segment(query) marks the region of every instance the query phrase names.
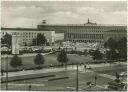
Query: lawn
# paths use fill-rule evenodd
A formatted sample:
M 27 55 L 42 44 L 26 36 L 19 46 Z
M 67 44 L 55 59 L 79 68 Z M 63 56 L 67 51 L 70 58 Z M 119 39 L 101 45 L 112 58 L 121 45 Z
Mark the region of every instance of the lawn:
M 92 58 L 90 57 L 81 56 L 77 55 L 68 55 L 69 63 L 74 63 L 79 62 L 80 63 L 91 62 L 92 60 Z M 20 56 L 22 58 L 23 66 L 25 69 L 33 68 L 37 66 L 34 64 L 34 60 L 35 56 L 24 56 L 26 57 Z M 44 55 L 45 61 L 44 65 L 43 66 L 51 65 L 51 64 L 55 65 L 58 64 L 57 57 L 57 55 L 55 54 L 51 54 L 53 55 Z M 1 65 L 2 63 L 1 68 L 1 69 L 6 70 L 7 60 L 7 58 L 6 57 L 2 57 L 1 60 Z M 14 68 L 10 66 L 9 62 L 10 63 L 12 57 L 9 57 L 8 60 L 9 63 L 8 64 L 8 69 L 10 70 L 14 70 Z

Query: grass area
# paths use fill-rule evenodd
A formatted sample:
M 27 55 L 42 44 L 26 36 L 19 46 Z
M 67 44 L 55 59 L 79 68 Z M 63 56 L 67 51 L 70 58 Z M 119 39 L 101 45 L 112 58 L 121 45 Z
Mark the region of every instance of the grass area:
M 69 61 L 69 63 L 74 63 L 79 62 L 80 63 L 91 62 L 92 60 L 92 58 L 83 56 L 75 55 L 68 55 Z M 23 66 L 25 69 L 33 68 L 37 66 L 34 64 L 34 60 L 35 56 L 28 56 L 26 57 L 20 57 L 22 58 Z M 50 64 L 57 65 L 58 64 L 57 57 L 57 55 L 55 54 L 51 54 L 53 55 L 44 55 L 45 60 L 45 64 L 44 62 L 43 66 L 52 65 Z M 1 69 L 6 70 L 7 58 L 3 57 L 1 59 L 1 65 L 2 63 Z M 13 70 L 16 68 L 11 67 L 9 63 L 10 63 L 11 59 L 11 57 L 9 57 L 8 60 L 9 64 L 8 62 L 8 68 L 9 70 Z

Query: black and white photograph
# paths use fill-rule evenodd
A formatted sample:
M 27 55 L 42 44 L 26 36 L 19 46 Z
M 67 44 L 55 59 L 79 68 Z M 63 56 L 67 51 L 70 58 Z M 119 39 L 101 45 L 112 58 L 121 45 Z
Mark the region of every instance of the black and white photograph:
M 56 91 L 60 92 L 69 91 L 73 92 L 100 91 L 122 91 L 127 92 L 127 1 L 123 0 L 103 1 L 68 1 L 58 1 L 54 0 L 39 1 L 26 1 L 22 0 L 18 1 L 7 1 L 1 0 L 1 32 L 0 36 L 1 40 L 1 57 L 0 55 L 1 61 L 0 63 L 1 67 L 1 91 L 52 91 Z

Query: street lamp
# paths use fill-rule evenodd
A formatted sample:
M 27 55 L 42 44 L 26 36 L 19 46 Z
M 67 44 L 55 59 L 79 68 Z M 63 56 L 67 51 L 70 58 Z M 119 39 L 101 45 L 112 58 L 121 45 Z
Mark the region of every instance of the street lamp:
M 96 86 L 97 76 L 97 75 L 95 75 L 95 84 Z
M 76 77 L 76 91 L 78 91 L 78 64 L 77 62 L 77 66 Z
M 7 57 L 6 68 L 6 90 L 8 90 L 8 55 L 7 53 Z M 9 52 L 9 49 L 8 50 Z

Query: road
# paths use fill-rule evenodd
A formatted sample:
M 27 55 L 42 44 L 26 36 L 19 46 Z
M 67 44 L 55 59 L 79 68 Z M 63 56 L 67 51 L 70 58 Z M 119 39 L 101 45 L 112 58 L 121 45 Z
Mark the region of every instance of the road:
M 20 76 L 22 74 L 39 73 L 41 72 L 51 74 L 57 75 L 54 77 L 41 78 L 35 79 L 25 80 L 21 81 L 11 82 L 9 84 L 9 89 L 12 90 L 28 90 L 28 86 L 31 84 L 32 85 L 32 89 L 33 91 L 52 90 L 75 90 L 76 86 L 76 65 L 73 65 L 73 68 L 72 66 L 68 66 L 66 70 L 63 66 L 63 68 L 53 68 L 37 70 L 36 71 L 32 70 L 27 71 L 15 72 L 9 73 L 9 76 Z M 108 64 L 98 64 L 94 65 L 89 65 L 94 68 L 92 69 L 86 69 L 86 72 L 83 65 L 79 66 L 79 83 L 78 81 L 79 86 L 79 90 L 97 90 L 107 90 L 106 87 L 107 83 L 115 78 L 115 76 L 107 74 L 99 73 L 93 71 L 94 69 L 100 67 L 107 67 L 110 65 Z M 97 85 L 95 87 L 89 88 L 86 83 L 90 81 L 93 82 L 94 82 L 94 76 L 97 75 L 98 77 L 97 81 Z M 67 77 L 68 75 L 69 79 L 64 79 L 53 81 L 49 81 L 47 80 L 52 79 L 60 77 Z M 2 88 L 4 91 L 5 87 L 5 83 L 2 84 Z M 111 67 L 116 65 L 117 64 L 112 64 Z

